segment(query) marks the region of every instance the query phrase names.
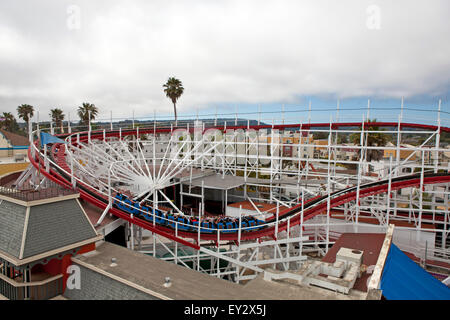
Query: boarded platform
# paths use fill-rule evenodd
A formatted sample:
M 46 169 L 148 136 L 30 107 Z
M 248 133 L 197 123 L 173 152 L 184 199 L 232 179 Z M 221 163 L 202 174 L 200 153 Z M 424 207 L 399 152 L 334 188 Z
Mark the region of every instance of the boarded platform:
M 385 234 L 367 233 L 345 233 L 340 237 L 322 260 L 324 262 L 334 263 L 336 260 L 336 255 L 341 247 L 363 251 L 363 259 L 362 264 L 366 265 L 367 267 L 376 265 L 378 257 L 386 235 Z M 367 292 L 367 282 L 371 274 L 364 272 L 361 277 L 357 279 L 353 288 L 353 289 L 358 290 L 363 292 Z

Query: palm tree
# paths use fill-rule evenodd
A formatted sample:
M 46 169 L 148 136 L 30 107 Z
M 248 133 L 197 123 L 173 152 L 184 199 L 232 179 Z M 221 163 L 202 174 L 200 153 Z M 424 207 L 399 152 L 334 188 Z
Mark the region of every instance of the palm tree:
M 180 96 L 183 94 L 184 90 L 183 86 L 181 81 L 173 77 L 169 77 L 168 82 L 162 86 L 165 88 L 164 91 L 165 92 L 167 97 L 170 98 L 174 106 L 175 123 L 176 121 L 177 123 L 177 118 L 176 103 Z
M 80 123 L 85 125 L 89 125 L 89 121 L 93 121 L 98 113 L 98 108 L 93 104 L 89 103 L 85 102 L 87 103 L 82 103 L 82 106 L 78 107 L 78 115 L 80 118 Z
M 63 133 L 64 132 L 63 125 L 62 121 L 64 120 L 65 116 L 62 109 L 56 108 L 55 108 L 50 110 L 50 115 L 52 120 L 55 124 L 55 125 L 60 127 L 61 133 Z
M 0 127 L 6 130 L 11 132 L 15 131 L 15 127 L 17 127 L 16 119 L 15 118 L 13 114 L 9 112 L 3 112 L 3 113 L 1 116 L 1 125 Z
M 366 142 L 362 142 L 368 146 L 385 146 L 389 139 L 389 135 L 379 132 L 371 133 L 367 132 L 365 135 Z M 383 151 L 378 149 L 367 149 L 366 152 L 366 160 L 369 162 L 373 160 L 378 161 L 382 159 L 383 155 Z M 358 146 L 360 144 L 361 134 L 359 133 L 352 133 L 350 136 L 350 141 Z M 370 123 L 378 120 L 374 119 L 368 121 L 368 126 L 365 125 L 365 131 L 381 131 L 378 126 L 371 126 Z M 360 150 L 357 158 L 361 157 L 362 148 Z
M 31 118 L 32 118 L 34 114 L 34 110 L 33 106 L 26 104 L 22 104 L 22 105 L 17 107 L 18 116 L 26 122 L 26 130 L 28 133 L 29 122 Z

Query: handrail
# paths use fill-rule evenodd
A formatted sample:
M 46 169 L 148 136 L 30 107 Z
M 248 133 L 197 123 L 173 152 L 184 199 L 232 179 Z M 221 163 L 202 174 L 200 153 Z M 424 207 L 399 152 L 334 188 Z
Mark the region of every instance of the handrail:
M 329 197 L 335 196 L 341 193 L 346 193 L 350 192 L 353 188 L 347 188 L 349 189 L 340 190 L 339 189 L 338 194 L 335 193 L 331 195 L 327 195 L 323 197 L 321 198 L 323 199 L 314 199 L 315 201 L 311 201 L 312 199 L 306 203 L 311 202 L 313 202 L 310 204 L 315 205 L 313 204 L 320 206 L 321 203 Z M 285 214 L 286 212 L 287 211 L 283 212 L 284 218 L 281 214 L 278 222 L 280 225 L 284 225 L 286 220 L 292 218 L 292 216 L 288 218 Z M 131 134 L 133 134 L 138 131 L 135 129 L 130 129 L 121 131 L 120 132 L 123 136 Z M 90 138 L 93 139 L 91 138 L 103 137 L 105 132 L 101 131 L 97 131 L 99 132 L 94 132 L 94 134 L 93 135 L 91 131 Z M 67 171 L 59 166 L 51 160 L 49 160 L 55 167 L 58 171 L 63 172 L 70 175 Z M 410 175 L 406 176 L 401 176 L 392 179 L 392 183 L 393 183 L 398 179 L 412 179 L 414 175 Z M 375 186 L 375 185 L 379 185 L 381 183 L 386 183 L 386 181 L 382 180 L 384 181 L 378 181 L 370 183 L 369 184 L 364 186 L 364 188 L 365 188 L 372 184 Z M 291 213 L 290 215 L 298 213 L 298 206 L 288 209 Z M 108 131 L 108 134 L 105 135 L 109 137 L 114 135 L 115 134 L 119 133 L 119 130 Z M 155 129 L 148 129 L 140 128 L 139 133 L 145 133 L 147 129 L 150 133 L 156 132 L 153 130 Z M 274 221 L 266 221 L 268 222 L 264 225 L 267 227 L 273 227 Z M 62 179 L 64 179 L 59 182 L 66 184 L 69 184 L 67 180 L 67 178 L 58 178 L 60 179 L 54 178 L 57 180 Z M 34 143 L 33 143 L 31 148 L 34 148 L 38 153 L 42 155 L 42 152 L 38 149 Z M 99 190 L 94 189 L 96 193 L 105 195 L 106 197 L 106 194 Z M 75 179 L 80 182 L 81 186 L 86 184 L 80 180 L 80 179 L 74 176 Z M 89 133 L 90 132 L 84 132 L 79 135 L 87 136 L 85 135 Z M 209 228 L 202 227 L 200 226 L 197 228 L 202 229 L 207 229 Z M 373 192 L 378 193 L 379 193 L 378 188 Z M 113 212 L 119 210 L 115 210 L 114 209 L 110 210 Z M 67 137 L 71 135 L 69 134 L 67 135 L 63 135 Z M 176 221 L 175 222 L 178 226 L 179 222 Z M 228 235 L 224 235 L 224 240 L 227 236 Z M 370 125 L 374 125 L 374 123 L 370 123 Z M 87 188 L 92 190 L 92 187 Z M 102 201 L 99 198 L 98 201 Z M 307 210 L 307 207 L 303 208 Z M 255 233 L 259 231 L 256 231 L 252 233 Z M 435 182 L 429 182 L 432 183 L 437 183 Z M 314 124 L 314 126 L 316 125 L 318 124 Z M 72 134 L 73 138 L 74 134 Z M 42 161 L 42 157 L 40 160 Z M 361 190 L 362 194 L 363 190 Z M 406 124 L 401 124 L 404 125 Z M 289 125 L 284 125 L 287 126 Z M 53 147 L 52 150 L 54 149 Z
M 24 283 L 22 282 L 18 282 L 5 276 L 5 275 L 0 274 L 0 280 L 2 280 L 6 282 L 15 287 L 22 287 L 39 286 L 47 284 L 55 280 L 62 278 L 64 276 L 61 274 L 39 281 L 29 282 Z

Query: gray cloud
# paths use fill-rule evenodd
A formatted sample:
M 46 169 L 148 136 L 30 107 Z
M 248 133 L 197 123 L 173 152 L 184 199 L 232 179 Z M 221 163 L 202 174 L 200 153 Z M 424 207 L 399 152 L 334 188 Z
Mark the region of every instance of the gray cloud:
M 103 117 L 109 117 L 109 109 L 118 117 L 130 116 L 133 108 L 137 116 L 152 115 L 154 110 L 168 113 L 172 111 L 171 103 L 163 94 L 162 85 L 170 75 L 182 79 L 186 90 L 178 105 L 181 112 L 226 101 L 249 103 L 295 102 L 299 95 L 333 95 L 341 97 L 368 96 L 394 97 L 420 95 L 441 95 L 449 91 L 450 58 L 450 24 L 447 17 L 450 7 L 449 1 L 324 1 L 110 1 L 17 1 L 7 0 L 0 3 L 0 105 L 2 111 L 14 111 L 19 104 L 30 103 L 40 110 L 41 118 L 45 119 L 50 108 L 57 106 L 75 115 L 76 107 L 86 100 L 98 105 Z M 380 8 L 380 30 L 367 29 L 367 7 L 374 4 Z M 67 11 L 72 4 L 80 8 L 80 29 L 70 30 L 67 24 L 74 16 Z

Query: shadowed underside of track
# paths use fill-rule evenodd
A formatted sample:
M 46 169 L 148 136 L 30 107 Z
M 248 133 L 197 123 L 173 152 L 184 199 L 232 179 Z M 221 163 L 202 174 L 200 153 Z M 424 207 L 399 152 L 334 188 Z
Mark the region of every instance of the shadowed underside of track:
M 48 173 L 44 169 L 44 159 L 36 152 L 36 158 L 31 157 L 31 146 L 28 153 L 30 161 L 36 169 L 49 179 L 65 187 L 72 188 L 70 181 L 70 169 L 65 160 L 65 144 L 53 144 L 50 151 L 50 158 L 61 168 L 51 165 Z M 356 187 L 350 187 L 325 196 L 313 198 L 303 204 L 303 221 L 306 221 L 330 209 L 355 200 L 358 196 L 358 191 Z M 127 213 L 117 208 L 110 208 L 109 213 L 160 235 L 197 249 L 198 245 L 187 241 L 182 238 L 189 238 L 198 240 L 199 236 L 198 232 L 177 231 L 176 236 L 174 229 L 137 218 L 133 218 Z M 241 232 L 240 240 L 257 239 L 263 237 L 269 237 L 276 238 L 276 233 L 288 229 L 288 217 L 290 227 L 300 224 L 302 205 L 298 205 L 279 212 L 278 227 L 268 226 L 260 230 Z M 93 132 L 89 138 L 101 140 L 110 137 L 122 137 L 130 135 L 171 132 L 171 129 L 141 129 L 133 129 Z M 96 190 L 77 180 L 76 186 L 82 198 L 103 210 L 108 206 L 108 199 Z M 360 186 L 359 193 L 360 198 L 388 192 L 389 180 L 383 180 Z M 421 183 L 421 174 L 392 178 L 391 183 L 391 191 L 409 187 L 419 187 Z M 450 174 L 446 173 L 424 174 L 422 185 L 431 184 L 450 183 Z M 200 233 L 200 239 L 213 241 L 222 240 L 238 240 L 238 232 L 230 233 L 215 233 Z M 257 129 L 270 128 L 279 129 L 296 127 L 294 125 L 277 126 L 228 127 L 228 129 L 235 129 L 246 128 Z M 71 142 L 75 145 L 77 140 L 85 142 L 89 140 L 88 132 L 82 132 L 71 136 Z M 412 124 L 402 124 L 403 127 L 409 127 L 436 130 L 435 126 Z M 366 125 L 375 126 L 396 127 L 398 123 L 385 123 L 377 122 Z M 359 123 L 345 123 L 343 124 L 334 124 L 334 127 L 342 126 L 346 127 L 362 125 Z M 302 130 L 310 127 L 330 126 L 328 124 L 311 124 L 302 126 Z M 442 126 L 441 131 L 450 131 Z M 58 136 L 64 139 L 68 134 Z M 274 218 L 266 222 L 275 222 Z M 36 146 L 38 141 L 34 141 Z M 221 129 L 223 127 L 215 127 Z

